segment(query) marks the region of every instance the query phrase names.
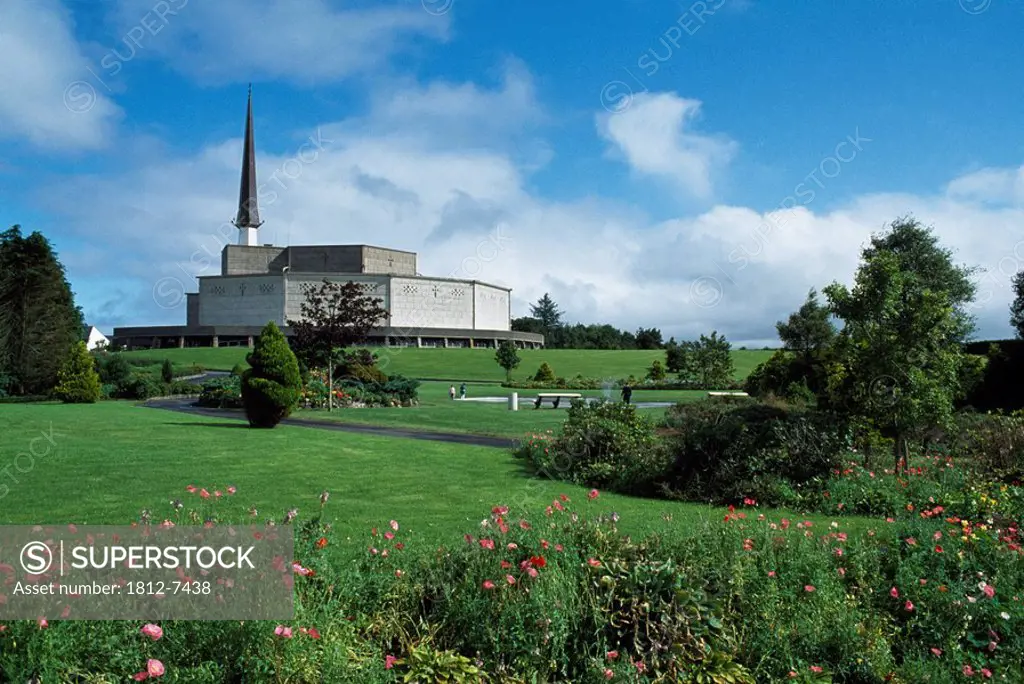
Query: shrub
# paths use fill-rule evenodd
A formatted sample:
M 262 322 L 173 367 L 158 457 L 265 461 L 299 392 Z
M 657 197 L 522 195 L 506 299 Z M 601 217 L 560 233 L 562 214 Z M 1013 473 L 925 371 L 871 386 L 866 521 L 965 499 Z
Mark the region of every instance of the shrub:
M 241 379 L 234 375 L 223 378 L 216 378 L 203 384 L 197 402 L 198 406 L 213 408 L 243 408 L 241 393 Z
M 826 478 L 838 465 L 846 447 L 848 428 L 842 420 L 826 413 L 798 410 L 785 406 L 745 401 L 740 403 L 707 400 L 676 406 L 667 413 L 666 424 L 677 433 L 670 440 L 674 463 L 666 484 L 667 491 L 690 499 L 733 503 L 752 496 L 770 505 L 786 502 L 791 487 L 800 487 L 816 478 Z
M 241 392 L 245 411 L 251 427 L 272 428 L 291 413 L 297 403 L 301 389 L 298 363 L 283 334 L 273 322 L 269 322 L 264 328 L 247 360 L 251 367 L 244 372 L 241 381 Z
M 633 493 L 651 492 L 655 481 L 664 474 L 670 462 L 661 442 L 657 439 L 652 421 L 636 410 L 635 406 L 614 402 L 601 401 L 589 403 L 574 401 L 570 407 L 561 435 L 539 449 L 525 444 L 518 452 L 520 457 L 529 458 L 540 473 L 553 479 L 562 479 L 587 486 L 611 488 L 617 491 Z
M 666 376 L 666 372 L 664 367 L 659 360 L 654 360 L 647 373 L 646 378 L 651 381 L 658 382 L 662 381 Z
M 100 379 L 95 369 L 94 361 L 84 341 L 78 341 L 70 350 L 58 375 L 58 384 L 54 391 L 55 395 L 65 403 L 96 403 L 101 397 Z
M 534 376 L 533 380 L 536 382 L 547 383 L 555 382 L 556 377 L 552 368 L 547 362 L 543 362 Z
M 383 384 L 387 382 L 388 376 L 376 366 L 377 357 L 367 350 L 361 349 L 351 352 L 345 352 L 341 362 L 335 368 L 334 377 L 335 383 L 345 380 L 349 380 L 364 383 L 372 383 Z
M 246 365 L 242 363 L 239 363 L 234 365 L 231 371 L 231 376 L 240 378 L 246 369 Z
M 99 373 L 100 379 L 103 384 L 119 385 L 127 382 L 132 374 L 132 366 L 126 358 L 120 353 L 113 353 L 111 354 L 103 353 L 96 356 L 97 369 Z
M 164 383 L 170 384 L 169 383 L 173 382 L 175 375 L 173 365 L 170 359 L 166 359 L 162 362 L 161 371 L 161 377 Z

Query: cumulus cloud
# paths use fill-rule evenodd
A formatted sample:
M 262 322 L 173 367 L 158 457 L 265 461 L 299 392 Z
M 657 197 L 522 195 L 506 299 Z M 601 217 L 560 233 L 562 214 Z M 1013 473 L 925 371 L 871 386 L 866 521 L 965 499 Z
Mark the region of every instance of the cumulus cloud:
M 629 107 L 615 113 L 601 113 L 597 118 L 599 129 L 603 137 L 611 143 L 615 152 L 640 174 L 668 179 L 680 188 L 699 199 L 708 199 L 712 196 L 714 175 L 727 165 L 737 150 L 736 143 L 722 136 L 705 135 L 694 131 L 694 125 L 700 114 L 701 101 L 682 98 L 673 93 L 642 93 L 634 96 Z
M 93 149 L 103 146 L 121 113 L 118 107 L 95 89 L 88 63 L 73 35 L 70 17 L 58 0 L 4 0 L 0 5 L 0 64 L 4 64 L 4 74 L 0 82 L 0 137 L 27 141 L 38 147 L 50 150 Z
M 183 0 L 117 0 L 115 22 L 127 40 L 120 50 L 132 49 L 145 58 L 152 55 L 165 59 L 172 68 L 208 83 L 222 83 L 244 78 L 280 79 L 307 85 L 349 77 L 371 67 L 379 67 L 394 56 L 414 48 L 419 40 L 446 40 L 449 29 L 449 16 L 428 13 L 419 3 L 407 4 L 390 3 L 341 9 L 334 0 L 218 0 L 214 3 Z M 134 47 L 127 39 L 134 29 L 139 38 Z M 154 7 L 165 5 L 160 13 Z
M 774 323 L 798 307 L 811 287 L 820 288 L 832 281 L 851 282 L 863 244 L 890 221 L 909 212 L 935 227 L 943 243 L 957 250 L 959 260 L 989 268 L 982 277 L 977 311 L 984 336 L 1005 336 L 1010 276 L 1024 265 L 1024 242 L 1017 242 L 1024 206 L 988 206 L 963 196 L 963 177 L 928 196 L 883 193 L 864 196 L 829 211 L 818 211 L 813 203 L 785 209 L 716 205 L 694 215 L 656 222 L 628 202 L 597 198 L 555 201 L 531 192 L 528 174 L 508 150 L 449 144 L 444 134 L 466 118 L 484 117 L 495 102 L 511 102 L 530 112 L 534 95 L 512 77 L 495 89 L 468 86 L 418 87 L 376 98 L 377 106 L 368 116 L 309 129 L 307 142 L 258 157 L 263 242 L 282 244 L 370 243 L 418 252 L 420 273 L 474 279 L 513 287 L 513 315 L 526 315 L 527 305 L 549 291 L 571 321 L 608 322 L 627 328 L 659 326 L 666 337 L 691 338 L 716 329 L 737 343 L 762 344 L 775 339 Z M 220 248 L 238 238 L 230 224 L 237 192 L 240 139 L 217 144 L 196 155 L 168 161 L 165 154 L 120 175 L 77 179 L 52 209 L 63 213 L 68 227 L 119 264 L 121 303 L 115 307 L 108 291 L 85 303 L 88 315 L 104 329 L 128 319 L 136 325 L 183 323 L 184 307 L 156 290 L 174 279 L 182 289 L 196 290 L 192 276 L 218 274 Z M 404 100 L 430 116 L 432 125 L 408 131 L 392 106 Z M 73 278 L 101 277 L 110 264 L 94 259 L 68 262 Z

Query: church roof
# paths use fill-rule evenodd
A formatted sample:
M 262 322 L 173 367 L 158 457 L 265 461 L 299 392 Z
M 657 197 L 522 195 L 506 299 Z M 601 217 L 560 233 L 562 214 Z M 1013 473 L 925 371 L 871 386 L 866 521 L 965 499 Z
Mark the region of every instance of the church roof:
M 255 149 L 253 125 L 252 92 L 251 84 L 249 90 L 243 154 L 238 212 L 234 222 L 235 226 L 240 228 L 259 227 L 261 223 L 258 210 Z

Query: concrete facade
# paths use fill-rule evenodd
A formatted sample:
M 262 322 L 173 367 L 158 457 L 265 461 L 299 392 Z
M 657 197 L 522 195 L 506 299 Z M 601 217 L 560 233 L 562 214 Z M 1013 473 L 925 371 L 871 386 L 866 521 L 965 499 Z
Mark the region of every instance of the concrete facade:
M 273 321 L 288 334 L 287 320 L 301 320 L 301 307 L 309 288 L 319 287 L 323 281 L 362 284 L 369 295 L 376 297 L 387 315 L 380 328 L 371 334 L 370 344 L 427 347 L 493 347 L 502 339 L 512 340 L 524 347 L 543 347 L 543 335 L 511 332 L 510 289 L 477 281 L 426 277 L 416 274 L 417 254 L 363 245 L 303 246 L 289 247 L 226 245 L 221 253 L 222 275 L 199 277 L 199 292 L 186 294 L 186 326 L 160 326 L 148 328 L 115 328 L 112 343 L 119 346 L 220 346 L 224 344 L 250 344 L 267 322 Z

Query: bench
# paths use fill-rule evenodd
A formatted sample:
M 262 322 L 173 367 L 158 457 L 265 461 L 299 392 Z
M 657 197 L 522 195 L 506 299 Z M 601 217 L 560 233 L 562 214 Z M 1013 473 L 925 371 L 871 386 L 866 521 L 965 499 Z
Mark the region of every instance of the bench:
M 708 398 L 718 397 L 749 397 L 748 393 L 740 391 L 712 391 L 707 393 Z
M 582 395 L 577 393 L 539 393 L 535 401 L 535 409 L 539 409 L 544 401 L 549 399 L 552 400 L 553 408 L 558 408 L 561 399 L 569 399 L 569 400 L 582 398 Z

